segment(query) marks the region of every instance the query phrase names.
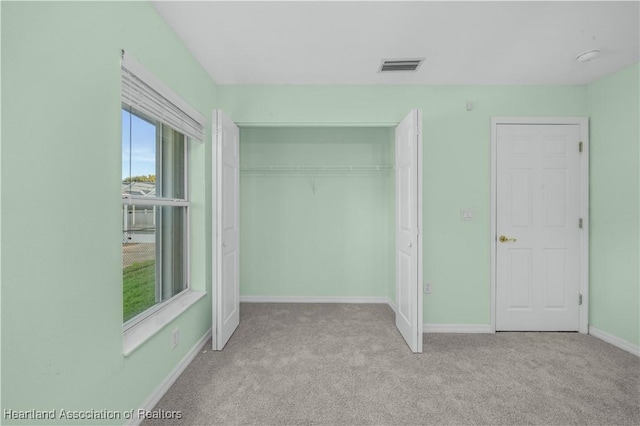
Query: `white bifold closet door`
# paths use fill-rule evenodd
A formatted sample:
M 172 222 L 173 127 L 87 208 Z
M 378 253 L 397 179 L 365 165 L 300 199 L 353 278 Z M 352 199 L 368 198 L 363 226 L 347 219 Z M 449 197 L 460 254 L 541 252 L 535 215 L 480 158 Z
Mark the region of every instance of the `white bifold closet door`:
M 420 231 L 422 227 L 422 150 L 421 141 L 422 115 L 420 110 L 412 110 L 406 118 L 395 128 L 395 184 L 396 239 L 396 326 L 413 352 L 421 353 L 423 349 L 422 326 L 423 307 L 421 286 L 422 278 L 422 240 Z
M 396 326 L 413 352 L 419 353 L 423 350 L 422 329 L 422 240 L 420 232 L 422 223 L 422 155 L 421 136 L 422 116 L 420 110 L 413 110 L 396 128 L 395 134 L 396 220 Z M 215 137 L 214 158 L 216 181 L 213 211 L 216 216 L 214 286 L 217 290 L 213 307 L 215 323 L 213 345 L 213 350 L 222 350 L 239 324 L 239 128 L 220 111 L 216 110 L 214 114 Z
M 216 217 L 214 247 L 214 262 L 213 278 L 215 282 L 213 286 L 216 290 L 213 306 L 215 324 L 213 342 L 213 350 L 222 350 L 239 324 L 239 177 L 239 129 L 231 119 L 223 114 L 219 109 L 213 112 L 214 130 L 214 145 L 213 150 L 216 179 L 213 213 Z

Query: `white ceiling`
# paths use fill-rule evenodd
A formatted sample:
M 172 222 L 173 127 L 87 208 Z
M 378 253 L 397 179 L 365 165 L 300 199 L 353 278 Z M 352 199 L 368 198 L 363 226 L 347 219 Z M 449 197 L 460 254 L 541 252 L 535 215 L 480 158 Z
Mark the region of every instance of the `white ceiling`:
M 329 1 L 257 1 L 153 1 L 153 5 L 218 84 L 428 84 L 432 85 L 585 84 L 639 61 L 639 2 L 594 1 L 590 2 L 501 2 L 363 1 L 347 2 Z M 377 73 L 382 58 L 422 58 L 427 58 L 416 73 Z M 575 59 L 581 52 L 599 48 L 601 55 L 591 62 L 578 63 Z

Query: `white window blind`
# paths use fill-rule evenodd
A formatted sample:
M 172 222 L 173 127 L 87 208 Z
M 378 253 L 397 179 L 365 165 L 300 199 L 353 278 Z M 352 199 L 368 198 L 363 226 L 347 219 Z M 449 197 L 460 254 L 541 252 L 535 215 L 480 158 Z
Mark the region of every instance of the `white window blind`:
M 122 102 L 155 119 L 179 131 L 189 137 L 204 142 L 204 128 L 206 119 L 133 58 L 123 51 L 122 66 Z

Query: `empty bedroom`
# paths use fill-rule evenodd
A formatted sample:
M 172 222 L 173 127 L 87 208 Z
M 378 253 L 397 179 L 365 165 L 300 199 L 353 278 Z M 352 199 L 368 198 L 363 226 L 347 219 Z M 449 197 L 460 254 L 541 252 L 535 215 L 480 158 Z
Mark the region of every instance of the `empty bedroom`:
M 137 1 L 130 2 L 4 1 L 0 2 L 1 41 L 0 252 L 1 342 L 0 423 L 9 425 L 412 424 L 640 424 L 640 1 L 511 2 L 457 1 Z

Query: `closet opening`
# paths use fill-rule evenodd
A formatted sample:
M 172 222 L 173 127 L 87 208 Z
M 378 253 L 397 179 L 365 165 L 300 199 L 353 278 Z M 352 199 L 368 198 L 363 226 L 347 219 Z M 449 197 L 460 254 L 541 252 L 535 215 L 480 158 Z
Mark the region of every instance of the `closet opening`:
M 240 128 L 217 109 L 213 118 L 215 124 L 212 175 L 213 249 L 212 253 L 214 350 L 222 350 L 239 323 L 240 302 L 349 303 L 376 303 L 389 305 L 395 313 L 395 325 L 412 352 L 422 353 L 422 153 L 421 110 L 412 110 L 396 127 L 374 126 L 248 126 Z
M 388 303 L 395 306 L 395 224 L 394 129 L 385 127 L 240 127 L 240 302 L 281 302 Z

